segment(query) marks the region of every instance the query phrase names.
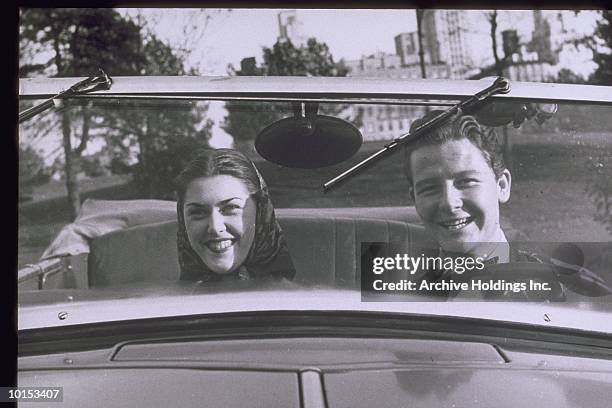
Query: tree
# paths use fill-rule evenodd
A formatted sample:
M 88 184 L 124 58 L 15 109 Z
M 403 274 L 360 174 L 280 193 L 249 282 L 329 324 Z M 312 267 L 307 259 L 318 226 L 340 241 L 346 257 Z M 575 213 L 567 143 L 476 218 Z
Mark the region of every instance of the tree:
M 141 43 L 140 30 L 133 22 L 124 19 L 112 9 L 23 9 L 20 13 L 20 75 L 48 74 L 59 77 L 88 76 L 95 72 L 99 67 L 112 67 L 113 75 L 128 75 L 138 73 L 138 66 L 143 60 L 142 55 L 137 52 Z M 61 110 L 60 118 L 47 116 L 48 120 L 40 125 L 53 127 L 59 125 L 63 136 L 64 162 L 67 188 L 72 220 L 76 217 L 80 208 L 80 195 L 76 175 L 79 159 L 89 142 L 92 113 L 89 103 L 70 109 Z M 80 123 L 80 131 L 77 136 L 78 144 L 73 147 L 73 122 L 78 119 Z M 37 61 L 32 58 L 49 55 L 48 59 Z
M 589 78 L 590 82 L 600 85 L 612 85 L 612 10 L 603 10 L 599 19 L 593 40 L 593 60 L 598 66 L 593 74 Z M 596 168 L 596 172 L 594 178 L 589 182 L 588 189 L 589 195 L 593 201 L 595 208 L 594 219 L 604 225 L 610 234 L 612 234 L 612 173 L 610 169 L 612 168 L 612 160 L 608 157 L 602 157 Z
M 278 41 L 270 48 L 263 47 L 263 64 L 257 68 L 254 59 L 243 59 L 241 70 L 234 72 L 238 75 L 304 76 L 346 76 L 348 69 L 343 62 L 335 62 L 327 44 L 318 42 L 315 38 L 309 38 L 305 46 L 295 47 L 290 40 Z M 291 112 L 291 108 L 288 104 L 270 103 L 261 104 L 238 102 L 227 102 L 226 107 L 228 114 L 225 118 L 224 130 L 233 136 L 236 141 L 247 141 L 254 140 L 259 131 L 276 120 L 282 118 L 284 114 Z M 343 111 L 347 107 L 335 105 L 320 106 L 320 112 L 325 114 L 334 115 Z
M 612 85 L 612 10 L 603 10 L 601 13 L 601 18 L 597 23 L 597 27 L 595 33 L 595 39 L 596 43 L 593 49 L 593 61 L 597 64 L 597 68 L 590 78 L 590 82 L 600 85 Z
M 53 76 L 87 76 L 103 66 L 111 76 L 134 75 L 183 75 L 187 73 L 182 58 L 176 56 L 172 48 L 149 32 L 144 34 L 141 26 L 131 19 L 123 17 L 113 9 L 26 9 L 21 13 L 20 32 L 20 74 L 25 75 L 43 74 Z M 127 158 L 129 145 L 137 145 L 139 162 L 136 168 L 136 180 L 142 195 L 149 197 L 168 196 L 171 183 L 165 181 L 172 177 L 163 172 L 169 168 L 155 165 L 156 156 L 160 151 L 174 144 L 163 139 L 173 137 L 186 137 L 192 142 L 192 148 L 206 144 L 210 123 L 202 124 L 206 106 L 201 104 L 181 105 L 180 109 L 143 110 L 135 104 L 121 104 L 120 109 L 111 110 L 102 103 L 89 103 L 67 102 L 68 109 L 61 110 L 59 115 L 47 115 L 45 119 L 28 124 L 37 133 L 60 127 L 63 137 L 65 174 L 72 219 L 77 215 L 80 205 L 79 191 L 76 176 L 76 169 L 91 137 L 104 137 L 111 150 L 123 159 Z M 45 55 L 52 56 L 41 61 L 35 59 Z M 195 133 L 203 137 L 194 138 Z M 177 152 L 163 152 L 170 155 Z
M 50 176 L 43 159 L 34 149 L 28 146 L 19 146 L 19 154 L 18 158 L 19 164 L 19 193 L 20 201 L 26 199 L 28 196 L 28 192 L 31 186 L 47 180 Z
M 203 103 L 172 101 L 155 101 L 146 106 L 141 102 L 122 102 L 121 109 L 107 112 L 104 120 L 98 127 L 104 130 L 106 142 L 125 161 L 129 159 L 130 147 L 136 147 L 138 152 L 138 163 L 134 169 L 135 182 L 141 196 L 151 198 L 172 198 L 173 185 L 172 180 L 178 173 L 198 148 L 208 146 L 212 121 L 203 119 L 208 106 Z M 182 59 L 175 55 L 171 47 L 152 34 L 148 34 L 141 51 L 146 61 L 139 69 L 142 75 L 185 75 L 186 71 Z
M 425 10 L 421 9 L 416 9 L 417 31 L 418 49 L 419 61 L 421 72 L 421 76 L 424 80 L 427 77 L 426 72 L 426 68 L 424 54 L 423 43 L 422 22 Z
M 494 10 L 488 14 L 488 19 L 490 26 L 490 34 L 492 42 L 492 51 L 494 59 L 495 74 L 498 76 L 503 76 L 503 70 L 505 63 L 505 59 L 501 59 L 498 54 L 497 33 L 498 24 L 497 17 L 498 19 L 498 14 L 497 10 Z
M 585 79 L 571 70 L 567 68 L 562 68 L 558 73 L 556 79 L 552 82 L 557 83 L 578 84 L 582 84 L 586 83 Z

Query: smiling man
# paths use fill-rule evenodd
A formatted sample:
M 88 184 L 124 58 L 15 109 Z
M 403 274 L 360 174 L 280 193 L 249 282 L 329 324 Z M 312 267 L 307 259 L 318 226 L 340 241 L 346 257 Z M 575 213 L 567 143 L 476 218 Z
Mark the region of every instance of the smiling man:
M 511 174 L 505 166 L 501 149 L 494 136 L 486 134 L 476 120 L 470 116 L 455 115 L 406 148 L 406 170 L 410 185 L 410 193 L 414 199 L 417 212 L 421 218 L 427 231 L 438 243 L 442 252 L 467 255 L 486 259 L 494 259 L 498 262 L 509 262 L 510 249 L 505 235 L 500 225 L 500 205 L 510 200 Z M 411 131 L 441 112 L 433 111 L 412 124 Z

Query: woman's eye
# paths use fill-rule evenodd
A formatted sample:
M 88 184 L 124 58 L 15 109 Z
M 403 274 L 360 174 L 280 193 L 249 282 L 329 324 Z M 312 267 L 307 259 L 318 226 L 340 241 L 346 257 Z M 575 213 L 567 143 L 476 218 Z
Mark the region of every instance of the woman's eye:
M 221 213 L 225 215 L 234 215 L 239 213 L 242 209 L 242 207 L 238 205 L 232 204 L 233 205 L 228 205 L 221 208 Z
M 205 215 L 203 210 L 191 210 L 187 212 L 187 216 L 190 218 L 203 218 L 204 216 Z

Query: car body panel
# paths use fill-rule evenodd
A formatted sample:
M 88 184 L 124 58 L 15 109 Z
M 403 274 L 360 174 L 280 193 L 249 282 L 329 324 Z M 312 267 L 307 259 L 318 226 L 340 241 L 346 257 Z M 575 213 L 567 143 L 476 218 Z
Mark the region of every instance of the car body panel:
M 408 302 L 362 302 L 360 292 L 352 290 L 312 289 L 307 290 L 288 287 L 280 290 L 250 290 L 246 292 L 233 292 L 186 295 L 194 291 L 186 286 L 179 287 L 169 284 L 165 287 L 156 286 L 127 289 L 111 288 L 104 290 L 79 292 L 86 297 L 81 299 L 78 291 L 62 290 L 55 291 L 56 303 L 25 306 L 19 308 L 19 330 L 76 325 L 82 324 L 189 315 L 213 315 L 224 313 L 279 311 L 305 312 L 309 311 L 342 312 L 348 311 L 414 315 L 448 316 L 462 318 L 488 319 L 497 321 L 528 324 L 545 327 L 560 327 L 607 333 L 612 333 L 612 320 L 606 311 L 588 310 L 594 307 L 592 303 L 577 304 L 508 302 L 419 302 L 416 296 L 410 297 Z M 28 297 L 36 298 L 36 294 L 23 293 L 19 302 L 29 303 Z M 96 300 L 87 300 L 87 296 L 91 298 L 97 292 L 102 299 Z M 57 316 L 61 313 L 67 314 L 63 320 Z M 170 293 L 162 297 L 163 292 Z

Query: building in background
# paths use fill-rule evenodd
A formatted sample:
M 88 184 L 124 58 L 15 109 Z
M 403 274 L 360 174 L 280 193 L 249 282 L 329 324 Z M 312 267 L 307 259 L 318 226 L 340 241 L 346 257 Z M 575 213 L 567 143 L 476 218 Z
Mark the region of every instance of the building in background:
M 422 41 L 426 75 L 427 79 L 477 79 L 497 74 L 492 48 L 490 16 L 492 11 L 442 10 L 424 10 L 422 22 Z M 558 59 L 551 43 L 551 28 L 548 20 L 540 10 L 519 12 L 498 11 L 497 20 L 497 37 L 498 53 L 503 63 L 502 74 L 512 80 L 523 81 L 546 81 L 553 77 Z M 356 60 L 344 61 L 350 70 L 349 76 L 406 79 L 422 79 L 419 56 L 417 32 L 398 33 L 394 38 L 396 54 L 378 52 Z M 412 121 L 424 114 L 424 108 L 408 106 L 401 107 L 393 106 L 372 105 L 364 108 L 362 132 L 365 140 L 394 139 L 406 133 Z M 520 33 L 512 27 L 519 24 L 522 29 Z
M 298 19 L 296 10 L 288 10 L 286 11 L 282 11 L 278 13 L 279 34 L 278 41 L 281 42 L 289 40 L 294 46 L 299 47 L 305 45 L 307 40 L 306 36 L 304 34 L 303 26 L 302 22 Z
M 508 29 L 501 32 L 503 55 L 501 74 L 511 80 L 527 82 L 531 81 L 546 82 L 554 78 L 558 70 L 555 66 L 559 63 L 558 52 L 553 51 L 550 24 L 540 10 L 533 10 L 531 14 L 533 29 L 529 38 L 521 38 L 516 29 Z M 479 72 L 468 77 L 471 79 L 478 79 L 488 76 L 497 75 L 497 68 L 492 62 L 481 68 Z
M 479 10 L 424 10 L 421 24 L 423 51 L 426 79 L 477 79 L 498 74 L 494 61 L 491 36 L 491 11 Z M 551 27 L 547 17 L 540 10 L 515 12 L 497 11 L 497 40 L 498 54 L 502 63 L 502 74 L 512 80 L 523 81 L 546 81 L 553 77 L 558 59 L 551 40 Z M 413 31 L 396 34 L 393 39 L 396 53 L 375 52 L 355 60 L 343 61 L 349 70 L 349 76 L 374 78 L 421 79 L 422 75 L 419 56 L 418 33 Z M 411 122 L 425 113 L 424 107 L 408 106 L 363 105 L 362 126 L 361 130 L 365 140 L 387 140 L 399 137 L 408 132 Z M 279 41 L 290 41 L 296 46 L 305 45 L 306 41 L 302 24 L 295 10 L 278 12 Z M 255 60 L 251 58 L 242 60 L 241 68 L 244 73 L 256 68 Z

